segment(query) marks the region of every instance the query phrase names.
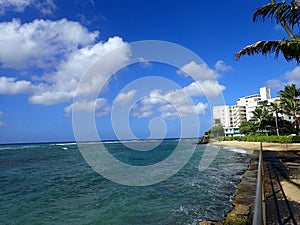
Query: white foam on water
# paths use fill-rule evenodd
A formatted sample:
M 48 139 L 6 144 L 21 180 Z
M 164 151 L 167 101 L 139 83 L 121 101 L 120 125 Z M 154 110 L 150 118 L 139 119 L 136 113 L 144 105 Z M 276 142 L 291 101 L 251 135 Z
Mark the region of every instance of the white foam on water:
M 228 147 L 223 147 L 223 148 L 228 150 L 231 151 L 239 153 L 245 154 L 248 152 L 246 150 L 238 148 Z
M 57 143 L 55 144 L 50 144 L 52 145 L 61 146 L 65 146 L 76 145 L 76 143 Z

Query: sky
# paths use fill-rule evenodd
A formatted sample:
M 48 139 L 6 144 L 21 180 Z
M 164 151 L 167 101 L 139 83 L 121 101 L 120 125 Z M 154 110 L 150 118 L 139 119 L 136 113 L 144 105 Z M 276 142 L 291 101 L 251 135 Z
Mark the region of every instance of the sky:
M 294 83 L 300 85 L 300 67 L 294 62 L 286 62 L 281 55 L 275 60 L 273 55 L 244 56 L 236 62 L 234 54 L 242 48 L 259 40 L 274 40 L 288 38 L 283 29 L 273 21 L 253 22 L 252 16 L 256 9 L 269 1 L 250 0 L 207 1 L 187 0 L 161 1 L 71 0 L 67 1 L 51 0 L 0 0 L 0 143 L 51 142 L 74 141 L 74 115 L 92 115 L 100 140 L 143 138 L 168 138 L 185 137 L 201 135 L 210 128 L 212 121 L 212 106 L 218 104 L 235 105 L 237 98 L 258 93 L 260 87 L 267 86 L 271 88 L 272 98 L 287 84 Z M 183 61 L 178 66 L 144 58 L 142 54 L 135 63 L 130 64 L 136 42 L 154 40 L 152 47 L 143 51 L 154 51 L 156 56 L 164 56 L 167 60 L 176 59 Z M 182 60 L 183 56 L 170 50 L 163 51 L 154 44 L 162 41 L 166 46 L 173 45 L 196 54 L 200 60 Z M 88 140 L 94 140 L 94 135 L 89 136 L 89 127 L 85 126 L 85 119 L 80 119 L 75 127 L 83 132 Z M 98 61 L 100 66 L 96 67 Z

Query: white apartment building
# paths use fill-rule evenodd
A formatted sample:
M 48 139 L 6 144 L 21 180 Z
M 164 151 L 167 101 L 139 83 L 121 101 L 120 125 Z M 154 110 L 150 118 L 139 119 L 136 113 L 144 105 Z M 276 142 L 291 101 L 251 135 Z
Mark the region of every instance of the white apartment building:
M 213 120 L 219 119 L 221 123 L 225 130 L 225 135 L 227 136 L 231 135 L 240 134 L 238 129 L 241 123 L 241 122 L 250 120 L 252 116 L 252 112 L 254 111 L 257 106 L 261 105 L 263 101 L 271 102 L 275 100 L 271 98 L 270 88 L 266 87 L 262 87 L 259 94 L 255 94 L 243 97 L 237 99 L 237 105 L 231 106 L 224 105 L 222 106 L 213 106 Z
M 260 89 L 260 94 L 255 94 L 247 96 L 240 98 L 237 99 L 237 105 L 240 106 L 245 106 L 246 108 L 246 121 L 248 121 L 250 120 L 252 116 L 252 112 L 254 111 L 257 106 L 261 105 L 261 102 L 266 101 L 268 102 L 271 101 L 270 87 L 263 87 L 261 88 Z
M 241 122 L 246 121 L 246 107 L 244 106 L 237 106 L 239 105 L 231 106 L 224 105 L 222 106 L 214 106 L 213 109 L 213 118 L 215 123 L 215 119 L 219 119 L 222 126 L 227 127 L 237 127 L 239 126 Z
M 215 123 L 215 119 L 219 119 L 221 124 L 224 128 L 226 126 L 230 126 L 234 125 L 232 123 L 232 106 L 223 105 L 221 106 L 214 106 L 213 109 L 213 117 L 214 125 L 216 125 Z

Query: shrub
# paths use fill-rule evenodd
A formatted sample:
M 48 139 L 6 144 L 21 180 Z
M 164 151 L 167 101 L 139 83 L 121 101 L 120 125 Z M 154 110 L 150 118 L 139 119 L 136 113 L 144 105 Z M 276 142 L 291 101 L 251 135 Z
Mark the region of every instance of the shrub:
M 292 136 L 292 142 L 295 143 L 300 143 L 300 136 Z
M 248 135 L 250 136 L 246 136 L 242 139 L 245 141 L 252 142 L 266 142 L 283 143 L 292 143 L 293 139 L 293 136 L 274 136 L 256 135 Z M 300 142 L 300 139 L 298 139 L 299 140 Z

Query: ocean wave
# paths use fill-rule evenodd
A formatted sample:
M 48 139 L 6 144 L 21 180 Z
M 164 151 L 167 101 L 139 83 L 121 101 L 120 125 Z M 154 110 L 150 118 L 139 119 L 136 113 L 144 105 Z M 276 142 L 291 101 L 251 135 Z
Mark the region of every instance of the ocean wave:
M 60 146 L 64 146 L 77 145 L 77 143 L 75 142 L 73 143 L 57 143 L 51 144 L 49 145 Z
M 7 150 L 16 149 L 16 147 L 8 146 L 4 146 L 6 147 L 0 147 L 0 151 L 3 150 Z
M 0 151 L 5 150 L 14 150 L 18 149 L 16 150 L 24 149 L 28 149 L 37 148 L 41 146 L 39 145 L 12 145 L 8 146 L 0 146 Z
M 146 142 L 143 140 L 127 140 L 123 141 L 120 141 L 120 143 L 137 143 Z
M 116 141 L 118 140 L 114 141 L 102 141 L 102 143 L 107 144 L 111 144 L 120 143 L 120 141 Z
M 247 153 L 247 151 L 243 149 L 232 147 L 223 147 L 223 149 L 224 149 L 235 152 L 245 154 Z

